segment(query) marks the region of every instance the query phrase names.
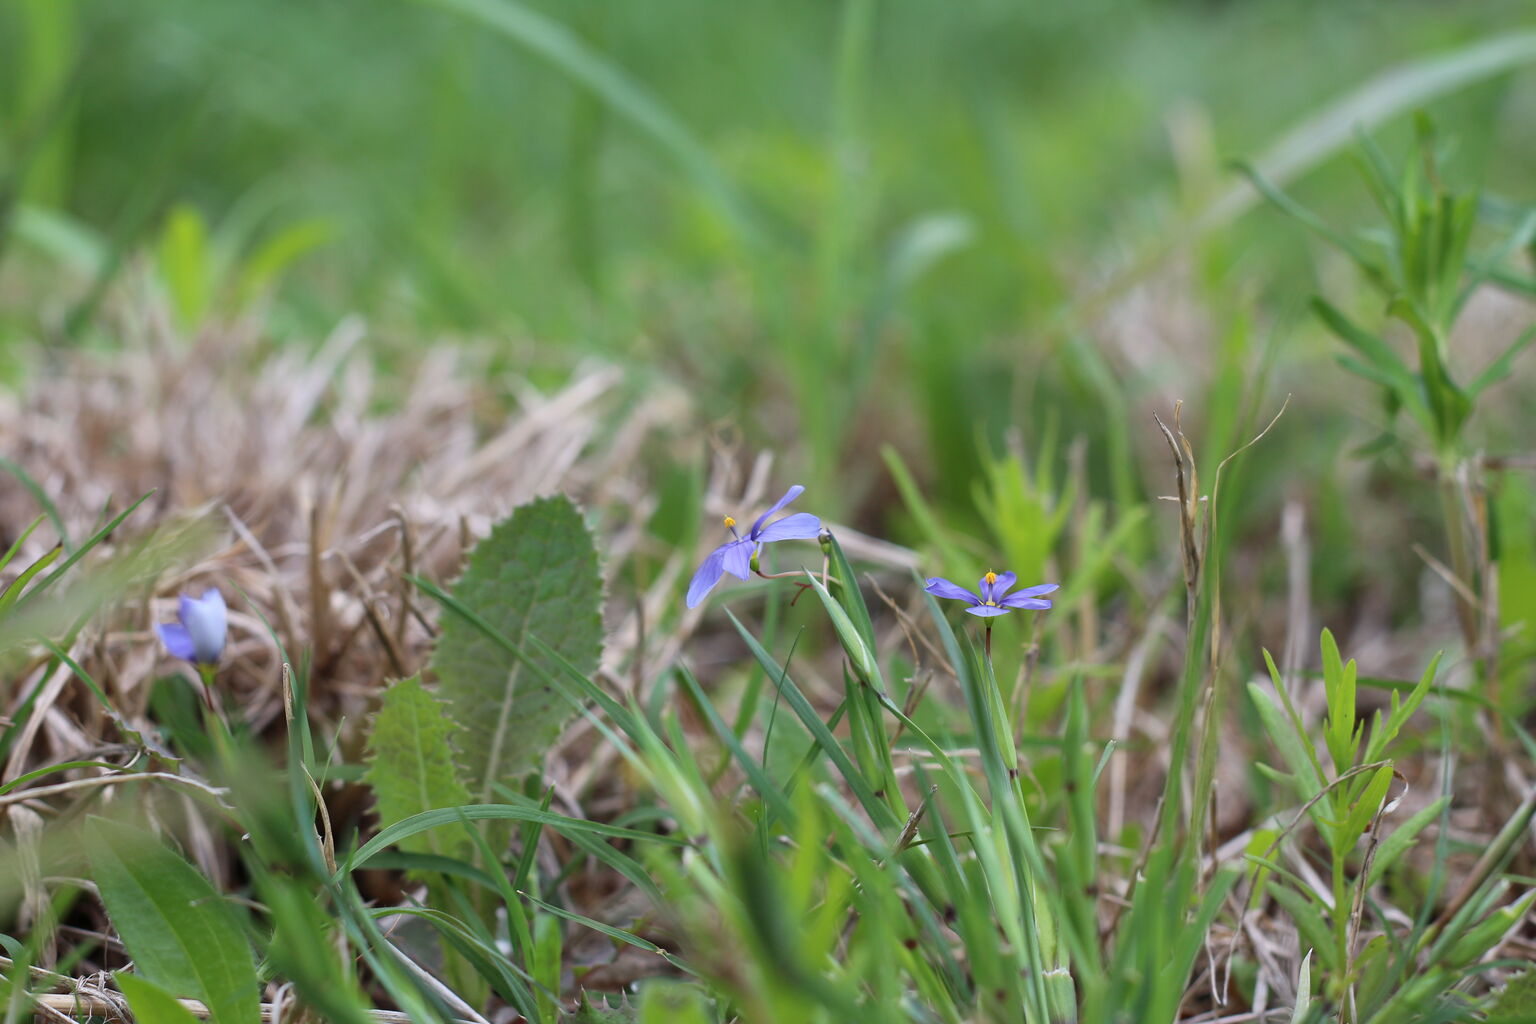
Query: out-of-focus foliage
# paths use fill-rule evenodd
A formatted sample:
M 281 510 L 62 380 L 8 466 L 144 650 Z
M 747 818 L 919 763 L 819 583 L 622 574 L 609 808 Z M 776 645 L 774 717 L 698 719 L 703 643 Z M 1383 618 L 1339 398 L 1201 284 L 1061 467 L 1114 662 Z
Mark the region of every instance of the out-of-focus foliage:
M 1325 216 L 1365 219 L 1331 154 L 1348 143 L 1351 125 L 1385 123 L 1380 143 L 1391 150 L 1404 136 L 1392 117 L 1427 102 L 1458 140 L 1457 170 L 1487 180 L 1493 197 L 1528 180 L 1531 143 L 1512 129 L 1532 99 L 1531 75 L 1510 75 L 1536 58 L 1519 4 L 1096 2 L 1042 7 L 986 0 L 957 7 L 857 0 L 737 8 L 696 0 L 617 5 L 591 0 L 399 0 L 210 4 L 187 0 L 30 0 L 0 9 L 0 300 L 0 347 L 10 337 L 99 337 L 93 314 L 138 250 L 157 249 L 156 278 L 185 332 L 276 297 L 267 330 L 309 340 L 350 312 L 364 312 L 382 352 L 407 352 L 435 329 L 539 340 L 535 360 L 518 348 L 504 357 L 524 373 L 598 352 L 689 383 L 705 417 L 729 418 L 757 441 L 801 440 L 808 484 L 839 487 L 844 512 L 864 498 L 878 463 L 844 481 L 840 464 L 871 422 L 904 449 L 926 448 L 945 495 L 964 496 L 1009 424 L 1047 425 L 1115 451 L 1116 498 L 1126 499 L 1126 403 L 1169 382 L 1145 353 L 1096 353 L 1104 312 L 1178 243 L 1191 243 L 1188 287 L 1233 320 L 1256 291 L 1290 297 L 1314 270 L 1305 242 L 1270 213 L 1241 219 L 1227 159 L 1256 158 Z M 886 423 L 890 409 L 916 410 L 918 417 Z

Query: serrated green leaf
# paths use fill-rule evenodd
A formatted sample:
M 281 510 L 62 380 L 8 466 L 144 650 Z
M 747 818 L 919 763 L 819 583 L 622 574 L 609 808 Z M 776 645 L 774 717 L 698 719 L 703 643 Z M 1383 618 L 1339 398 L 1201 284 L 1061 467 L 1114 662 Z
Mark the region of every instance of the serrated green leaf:
M 619 1005 L 610 1005 L 604 997 L 600 995 L 594 998 L 592 994 L 584 992 L 573 1012 L 560 1018 L 564 1024 L 636 1024 L 640 1019 L 638 1009 L 628 1001 L 627 997 L 620 996 L 621 1001 Z
M 645 1024 L 709 1024 L 712 1018 L 707 1009 L 707 1002 L 704 994 L 697 986 L 669 979 L 658 979 L 645 984 L 642 990 L 640 1023 Z
M 135 963 L 137 974 L 174 994 L 202 1000 L 215 1024 L 251 1024 L 260 1018 L 258 984 L 250 948 L 235 911 L 193 867 L 146 832 L 104 819 L 92 818 L 86 837 L 93 877 L 110 918 Z
M 198 1018 L 180 1003 L 178 999 L 145 978 L 125 972 L 117 972 L 114 976 L 115 983 L 127 998 L 135 1020 L 140 1024 L 198 1024 Z
M 1488 1024 L 1508 1024 L 1536 1020 L 1536 970 L 1528 970 L 1510 980 L 1498 995 L 1489 1011 L 1487 1019 Z
M 469 793 L 457 776 L 450 739 L 451 725 L 440 702 L 425 690 L 418 676 L 396 682 L 385 693 L 370 734 L 371 757 L 365 777 L 375 792 L 381 828 L 391 826 L 423 811 L 469 804 Z M 464 835 L 437 831 L 403 838 L 399 847 L 410 852 L 460 856 L 468 849 Z
M 562 495 L 521 506 L 473 550 L 465 573 L 452 592 L 454 598 L 524 653 L 527 664 L 462 616 L 446 616 L 431 664 L 451 720 L 459 727 L 454 739 L 462 778 L 473 798 L 490 803 L 497 783 L 509 784 L 538 765 L 576 709 L 543 678 L 562 672 L 557 661 L 528 641 L 534 636 L 585 675 L 597 669 L 602 642 L 601 585 L 595 545 L 574 504 Z

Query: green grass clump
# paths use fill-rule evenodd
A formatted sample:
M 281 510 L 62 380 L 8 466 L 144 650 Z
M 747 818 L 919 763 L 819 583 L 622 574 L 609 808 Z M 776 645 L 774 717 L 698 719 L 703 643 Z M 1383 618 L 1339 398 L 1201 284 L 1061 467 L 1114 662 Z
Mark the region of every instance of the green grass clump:
M 0 297 L 0 347 L 17 390 L 0 408 L 0 1018 L 589 1024 L 1339 1021 L 1343 1024 L 1526 1019 L 1532 957 L 1536 564 L 1528 391 L 1536 221 L 1511 120 L 1528 102 L 1536 35 L 1503 5 L 1098 3 L 1029 11 L 985 2 L 942 12 L 862 0 L 750 10 L 684 0 L 633 7 L 498 0 L 268 5 L 20 0 L 0 17 Z M 683 591 L 715 524 L 798 478 L 825 532 L 755 553 L 753 576 L 688 609 Z M 922 582 L 995 569 L 1059 583 L 1050 610 L 951 616 Z M 230 627 L 219 664 L 176 664 L 155 639 L 178 591 L 221 593 Z

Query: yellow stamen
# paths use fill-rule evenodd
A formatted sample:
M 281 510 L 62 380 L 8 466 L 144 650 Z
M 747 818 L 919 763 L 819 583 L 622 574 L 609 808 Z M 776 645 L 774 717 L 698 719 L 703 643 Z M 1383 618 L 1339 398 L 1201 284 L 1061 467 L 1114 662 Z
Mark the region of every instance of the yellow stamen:
M 989 600 L 984 602 L 984 606 L 997 607 L 997 601 Z
M 736 521 L 733 517 L 726 515 L 723 520 L 724 526 L 729 529 L 735 527 Z
M 993 571 L 989 570 L 985 573 L 984 578 L 987 584 L 991 585 L 995 584 L 998 578 L 997 574 Z

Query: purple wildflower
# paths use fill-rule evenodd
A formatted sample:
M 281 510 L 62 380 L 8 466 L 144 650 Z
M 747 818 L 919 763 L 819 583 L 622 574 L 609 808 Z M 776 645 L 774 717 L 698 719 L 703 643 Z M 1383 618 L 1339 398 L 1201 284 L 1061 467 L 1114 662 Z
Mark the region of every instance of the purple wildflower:
M 1016 609 L 1050 609 L 1053 602 L 1040 596 L 1058 590 L 1059 584 L 1042 584 L 1026 588 L 1011 594 L 1006 593 L 1018 578 L 1013 572 L 996 573 L 989 570 L 979 581 L 980 596 L 943 578 L 929 578 L 925 586 L 927 592 L 942 598 L 962 600 L 971 606 L 965 610 L 971 614 L 983 617 L 999 616 Z
M 200 599 L 181 594 L 177 623 L 156 625 L 160 636 L 169 654 L 201 665 L 216 665 L 223 653 L 227 630 L 227 615 L 225 600 L 217 589 L 208 589 Z
M 727 571 L 745 581 L 750 575 L 752 559 L 764 544 L 791 539 L 812 539 L 817 537 L 821 527 L 818 517 L 805 513 L 791 514 L 765 527 L 768 518 L 795 500 L 805 490 L 802 485 L 794 485 L 752 524 L 747 536 L 743 537 L 736 531 L 736 520 L 727 515 L 723 522 L 734 538 L 712 551 L 697 571 L 688 588 L 686 602 L 688 609 L 697 606 Z

